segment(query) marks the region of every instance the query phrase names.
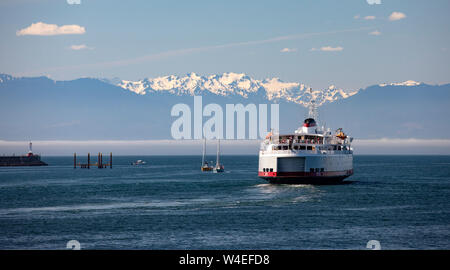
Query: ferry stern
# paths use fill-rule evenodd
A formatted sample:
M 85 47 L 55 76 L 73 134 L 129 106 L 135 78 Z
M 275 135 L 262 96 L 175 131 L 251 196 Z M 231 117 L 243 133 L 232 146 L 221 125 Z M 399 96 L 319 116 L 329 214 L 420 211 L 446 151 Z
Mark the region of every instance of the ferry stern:
M 330 130 L 320 126 L 319 128 L 314 118 L 307 118 L 301 127 L 291 134 L 282 135 L 269 133 L 266 138 L 261 144 L 259 155 L 259 163 L 258 176 L 274 184 L 313 184 L 317 185 L 328 184 L 337 184 L 353 174 L 353 150 L 351 146 L 352 138 L 348 137 L 341 128 L 332 134 Z

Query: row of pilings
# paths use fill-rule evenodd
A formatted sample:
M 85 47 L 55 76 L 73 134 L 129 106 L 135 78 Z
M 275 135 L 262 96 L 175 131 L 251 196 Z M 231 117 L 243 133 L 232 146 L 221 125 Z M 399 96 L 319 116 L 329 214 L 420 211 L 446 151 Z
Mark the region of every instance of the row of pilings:
M 78 154 L 74 153 L 73 160 L 74 169 L 78 168 L 77 167 L 89 169 L 92 167 L 96 167 L 100 169 L 109 167 L 110 168 L 112 169 L 112 152 L 110 153 L 109 158 L 109 162 L 107 163 L 103 163 L 103 155 L 100 151 L 98 154 L 97 161 L 96 163 L 92 163 L 91 165 L 91 160 L 90 153 L 87 154 L 87 163 L 77 163 L 77 155 Z

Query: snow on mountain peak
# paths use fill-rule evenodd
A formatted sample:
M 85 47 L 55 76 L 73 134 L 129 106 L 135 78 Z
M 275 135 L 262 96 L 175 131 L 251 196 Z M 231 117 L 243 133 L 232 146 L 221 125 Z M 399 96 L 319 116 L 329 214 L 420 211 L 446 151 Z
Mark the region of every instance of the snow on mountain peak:
M 231 73 L 225 73 L 221 76 L 219 80 L 222 84 L 226 84 L 228 85 L 236 81 L 238 81 L 242 79 L 242 78 L 246 75 L 242 73 L 242 74 L 235 73 L 229 72 Z
M 397 83 L 392 83 L 388 84 L 384 83 L 383 84 L 379 84 L 379 86 L 384 87 L 389 85 L 390 86 L 417 86 L 422 84 L 421 82 L 417 82 L 412 80 L 406 80 L 408 81 Z
M 202 94 L 204 91 L 223 96 L 234 95 L 239 95 L 245 98 L 252 94 L 257 94 L 260 90 L 268 100 L 284 100 L 293 102 L 307 106 L 311 100 L 315 100 L 316 104 L 319 106 L 327 102 L 330 102 L 349 97 L 357 92 L 347 93 L 333 85 L 324 90 L 306 91 L 309 89 L 306 85 L 295 82 L 284 82 L 278 78 L 268 78 L 261 81 L 253 79 L 243 73 L 238 73 L 228 72 L 220 75 L 200 76 L 195 73 L 190 73 L 183 77 L 173 75 L 154 78 L 149 78 L 137 81 L 127 81 L 123 80 L 116 85 L 141 95 L 148 93 L 162 92 L 166 91 L 172 94 L 181 95 L 191 95 Z

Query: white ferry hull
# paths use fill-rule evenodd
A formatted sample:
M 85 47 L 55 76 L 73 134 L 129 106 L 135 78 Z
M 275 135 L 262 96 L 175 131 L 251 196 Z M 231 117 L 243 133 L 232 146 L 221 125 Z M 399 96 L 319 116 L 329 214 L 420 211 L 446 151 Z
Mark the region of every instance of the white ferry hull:
M 353 174 L 353 154 L 342 154 L 330 155 L 312 154 L 308 155 L 302 154 L 297 154 L 292 151 L 286 151 L 286 154 L 280 153 L 266 154 L 260 151 L 258 176 L 272 183 L 287 184 L 329 184 L 338 183 L 342 181 Z

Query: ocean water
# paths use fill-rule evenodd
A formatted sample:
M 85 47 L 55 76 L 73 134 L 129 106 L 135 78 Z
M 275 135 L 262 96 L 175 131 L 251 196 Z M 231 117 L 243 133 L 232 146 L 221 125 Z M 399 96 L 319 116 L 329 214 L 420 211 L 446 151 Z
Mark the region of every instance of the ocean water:
M 73 169 L 72 157 L 42 157 L 51 166 L 43 167 L 0 168 L 0 249 L 65 249 L 69 240 L 79 240 L 82 249 L 365 249 L 368 240 L 379 240 L 382 249 L 450 249 L 450 156 L 354 156 L 355 174 L 346 180 L 346 184 L 326 186 L 296 185 L 272 185 L 257 177 L 257 156 L 222 156 L 226 172 L 221 174 L 201 173 L 199 169 L 201 158 L 197 156 L 114 156 L 114 169 Z M 138 159 L 146 160 L 147 164 L 133 167 L 130 162 Z

